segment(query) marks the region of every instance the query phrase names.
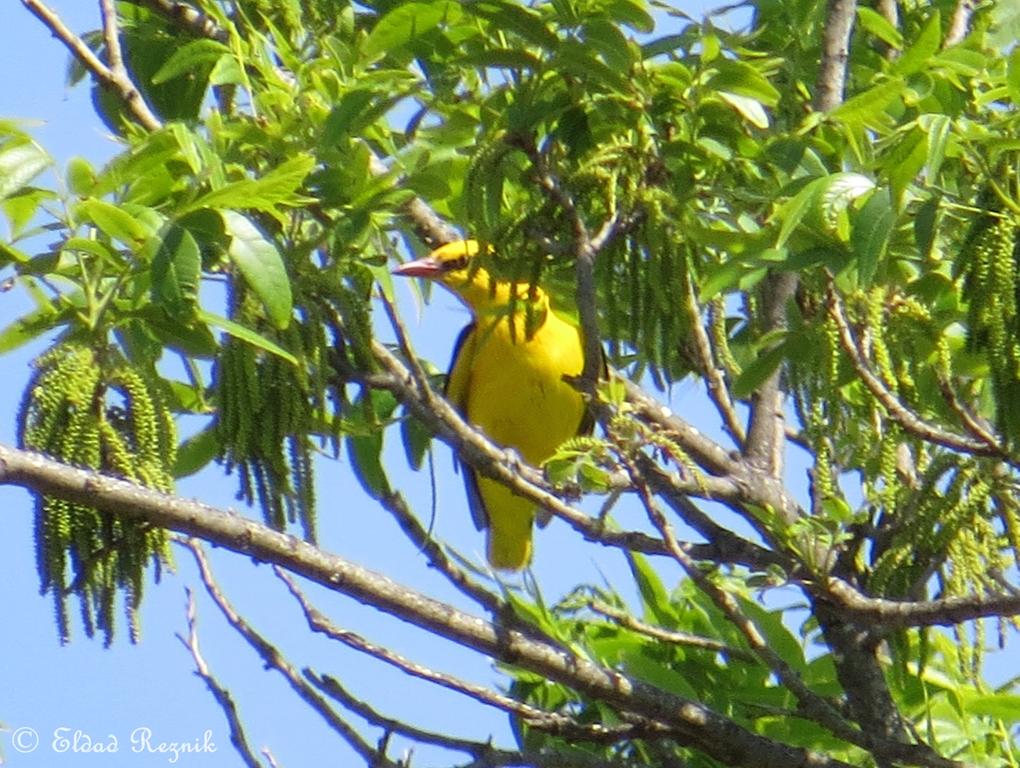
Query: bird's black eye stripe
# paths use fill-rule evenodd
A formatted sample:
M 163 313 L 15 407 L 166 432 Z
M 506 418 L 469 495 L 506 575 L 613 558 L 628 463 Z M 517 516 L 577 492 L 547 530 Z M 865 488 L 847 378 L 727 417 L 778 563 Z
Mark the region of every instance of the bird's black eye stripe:
M 463 269 L 468 265 L 469 260 L 467 256 L 462 256 L 455 259 L 445 262 L 445 270 L 452 271 Z

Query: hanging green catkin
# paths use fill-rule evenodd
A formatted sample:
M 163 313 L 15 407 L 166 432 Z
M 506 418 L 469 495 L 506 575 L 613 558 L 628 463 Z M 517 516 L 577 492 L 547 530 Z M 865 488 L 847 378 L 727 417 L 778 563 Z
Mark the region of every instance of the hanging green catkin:
M 177 440 L 172 415 L 154 382 L 121 357 L 117 350 L 104 347 L 94 349 L 81 341 L 63 340 L 38 358 L 19 412 L 19 442 L 25 448 L 42 452 L 66 463 L 115 475 L 164 491 L 170 491 Z M 40 495 L 36 508 L 37 558 L 43 592 L 52 592 L 58 631 L 63 642 L 70 638 L 65 601 L 70 593 L 78 594 L 85 631 L 91 636 L 96 627 L 104 632 L 107 644 L 113 639 L 115 599 L 118 591 L 124 593 L 133 640 L 138 638 L 135 612 L 140 600 L 146 564 L 170 558 L 165 532 L 139 521 L 123 519 L 84 505 Z
M 986 213 L 975 222 L 958 258 L 957 271 L 964 277 L 964 294 L 968 303 L 968 347 L 985 353 L 991 369 L 992 389 L 995 397 L 997 427 L 1012 447 L 1020 444 L 1020 322 L 1017 310 L 1017 222 L 1006 213 Z

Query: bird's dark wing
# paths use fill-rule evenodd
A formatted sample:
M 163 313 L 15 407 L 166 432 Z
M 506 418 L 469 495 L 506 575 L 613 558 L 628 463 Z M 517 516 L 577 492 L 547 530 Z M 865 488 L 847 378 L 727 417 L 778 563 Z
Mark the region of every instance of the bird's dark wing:
M 473 333 L 476 329 L 476 323 L 471 323 L 461 331 L 455 343 L 450 366 L 444 388 L 444 395 L 454 406 L 463 417 L 467 417 L 471 383 L 471 372 L 475 350 Z M 487 527 L 488 519 L 478 485 L 477 476 L 471 467 L 464 465 L 455 457 L 455 468 L 462 470 L 468 504 L 476 528 L 481 530 Z

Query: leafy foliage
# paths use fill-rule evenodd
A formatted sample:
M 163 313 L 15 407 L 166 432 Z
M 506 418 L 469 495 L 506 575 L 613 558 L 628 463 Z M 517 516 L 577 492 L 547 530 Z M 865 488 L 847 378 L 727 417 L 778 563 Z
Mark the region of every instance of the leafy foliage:
M 789 441 L 808 451 L 811 483 L 796 522 L 744 499 L 724 499 L 752 532 L 748 542 L 708 511 L 673 500 L 672 510 L 713 544 L 752 543 L 771 557 L 738 567 L 724 557 L 700 565 L 809 691 L 841 706 L 849 693 L 825 627 L 789 610 L 764 607 L 755 587 L 841 579 L 870 597 L 902 601 L 998 594 L 1020 561 L 1017 268 L 1019 58 L 1012 44 L 1018 16 L 1008 3 L 982 5 L 963 41 L 945 44 L 952 4 L 901 2 L 898 22 L 860 6 L 847 67 L 847 99 L 826 113 L 814 108 L 826 4 L 820 0 L 756 0 L 744 25 L 692 20 L 674 5 L 625 0 L 346 2 L 342 0 L 198 2 L 215 31 L 204 36 L 136 2 L 118 4 L 128 73 L 164 126 L 145 134 L 132 124 L 129 102 L 96 85 L 96 111 L 124 140 L 124 150 L 103 169 L 72 160 L 56 192 L 33 185 L 51 161 L 20 127 L 0 123 L 0 204 L 9 226 L 0 261 L 35 302 L 34 310 L 0 330 L 0 352 L 59 331 L 54 347 L 40 358 L 21 413 L 24 445 L 170 491 L 170 475 L 197 471 L 215 458 L 239 477 L 239 497 L 259 506 L 268 524 L 316 539 L 314 458 L 320 446 L 337 458 L 344 443 L 351 469 L 372 499 L 393 500 L 383 441 L 399 428 L 411 466 L 421 467 L 430 435 L 391 390 L 372 386 L 378 367 L 373 295 L 390 293 L 386 264 L 398 250 L 418 252 L 428 245 L 407 210 L 419 202 L 495 248 L 486 265 L 505 278 L 545 285 L 569 312 L 580 232 L 600 240 L 595 270 L 601 329 L 613 362 L 635 382 L 644 376 L 663 388 L 690 377 L 704 380 L 741 457 L 745 414 L 776 374 L 793 407 Z M 626 588 L 584 586 L 549 608 L 538 593 L 508 595 L 517 615 L 577 654 L 720 712 L 753 733 L 865 765 L 865 750 L 803 715 L 802 703 L 720 605 L 688 578 L 670 590 L 645 560 L 627 554 L 644 611 L 639 623 L 624 621 Z M 939 751 L 978 764 L 1016 764 L 1015 693 L 988 690 L 979 677 L 986 625 L 957 625 L 955 643 L 932 629 L 875 630 L 875 657 L 901 715 Z M 111 637 L 115 589 L 137 606 L 145 562 L 165 556 L 165 537 L 80 505 L 42 498 L 38 516 L 42 583 L 56 595 L 59 631 L 66 637 L 65 589 L 78 590 L 86 617 Z M 658 479 L 680 477 L 699 503 L 715 500 L 704 484 L 714 477 L 668 428 L 649 422 L 607 383 L 605 436 L 567 443 L 545 468 L 551 482 L 609 497 L 598 525 L 617 532 L 611 509 L 623 473 L 630 492 L 647 490 L 635 469 L 654 465 Z M 515 723 L 522 748 L 641 764 L 718 764 L 694 748 L 645 737 L 577 743 L 519 718 Z M 625 725 L 627 713 L 530 672 L 507 666 L 515 698 L 586 724 Z M 170 411 L 206 420 L 176 458 Z M 786 306 L 773 307 L 775 278 L 796 277 L 797 289 Z M 102 56 L 106 43 L 94 32 L 85 41 Z

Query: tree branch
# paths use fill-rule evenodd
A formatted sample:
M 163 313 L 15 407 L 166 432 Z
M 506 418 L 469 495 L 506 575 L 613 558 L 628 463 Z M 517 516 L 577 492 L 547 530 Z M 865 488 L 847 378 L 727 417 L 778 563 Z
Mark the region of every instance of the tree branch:
M 342 719 L 302 676 L 294 666 L 281 654 L 279 650 L 254 629 L 231 605 L 218 587 L 205 554 L 200 544 L 193 539 L 183 539 L 180 543 L 190 550 L 198 566 L 200 577 L 208 593 L 227 621 L 249 644 L 258 654 L 267 668 L 277 670 L 287 681 L 295 692 L 316 712 L 360 755 L 367 765 L 379 768 L 402 768 L 390 760 L 380 751 L 370 746 L 351 725 Z
M 229 724 L 231 742 L 245 764 L 251 768 L 262 768 L 262 765 L 249 746 L 237 708 L 232 696 L 213 676 L 200 650 L 197 629 L 197 617 L 195 600 L 190 588 L 186 588 L 188 636 L 177 634 L 178 639 L 189 650 L 196 668 L 196 673 L 204 682 L 223 711 Z
M 539 674 L 634 715 L 668 725 L 677 742 L 699 750 L 725 764 L 753 768 L 822 768 L 848 765 L 823 754 L 783 744 L 758 735 L 697 702 L 668 693 L 555 647 L 472 616 L 304 542 L 239 516 L 222 512 L 203 504 L 169 496 L 121 480 L 69 467 L 36 454 L 0 446 L 0 483 L 23 485 L 37 492 L 104 509 L 110 513 L 149 522 L 185 534 L 195 536 L 266 562 L 271 562 L 449 640 Z
M 969 31 L 971 18 L 977 5 L 976 0 L 957 0 L 949 24 L 943 43 L 943 49 L 948 48 L 963 41 Z
M 125 105 L 132 117 L 143 127 L 152 132 L 162 127 L 162 121 L 151 111 L 128 74 L 121 58 L 115 13 L 111 0 L 102 0 L 104 34 L 111 65 L 104 64 L 88 47 L 82 39 L 70 30 L 56 13 L 40 0 L 22 0 L 23 5 L 50 31 L 93 76 L 101 85 L 116 94 Z
M 824 26 L 821 61 L 816 82 L 816 90 L 814 98 L 814 108 L 818 111 L 828 111 L 839 105 L 844 99 L 850 42 L 856 10 L 856 0 L 827 0 L 826 9 L 826 18 Z

